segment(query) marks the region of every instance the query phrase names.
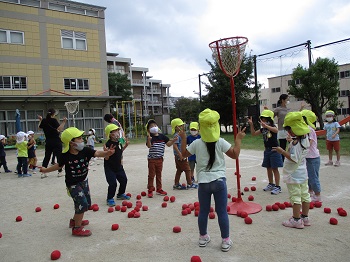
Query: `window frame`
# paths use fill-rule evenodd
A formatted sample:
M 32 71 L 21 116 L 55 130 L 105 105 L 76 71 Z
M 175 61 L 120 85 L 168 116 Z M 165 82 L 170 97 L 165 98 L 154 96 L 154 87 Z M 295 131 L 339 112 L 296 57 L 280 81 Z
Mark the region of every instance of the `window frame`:
M 70 30 L 61 29 L 61 48 L 64 49 L 69 50 L 86 51 L 88 50 L 86 32 L 81 32 Z M 64 39 L 68 39 L 72 41 L 72 48 L 64 46 Z M 85 45 L 84 49 L 80 48 L 78 48 L 76 47 L 81 45 L 77 45 L 77 41 L 83 41 Z
M 4 76 L 0 76 L 0 90 L 27 90 L 28 88 L 28 81 L 26 76 L 10 76 L 6 75 Z M 4 78 L 8 78 L 9 81 L 4 81 Z M 16 80 L 20 82 L 16 83 Z M 7 86 L 5 88 L 5 82 Z M 18 87 L 15 86 L 18 85 Z
M 15 30 L 3 29 L 0 28 L 0 31 L 5 32 L 6 36 L 6 42 L 0 42 L 0 44 L 10 44 L 21 45 L 25 45 L 24 32 Z M 20 33 L 22 36 L 22 43 L 14 42 L 11 41 L 11 33 Z
M 78 91 L 90 91 L 90 83 L 89 79 L 85 78 L 64 78 L 63 81 L 64 90 L 69 91 L 69 90 Z M 69 82 L 69 89 L 68 86 L 68 80 Z M 87 85 L 87 89 L 86 87 Z

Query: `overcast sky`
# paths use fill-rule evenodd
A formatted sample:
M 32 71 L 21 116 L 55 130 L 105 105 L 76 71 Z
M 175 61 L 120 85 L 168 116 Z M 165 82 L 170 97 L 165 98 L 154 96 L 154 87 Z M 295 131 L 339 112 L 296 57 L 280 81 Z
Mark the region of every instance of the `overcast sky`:
M 80 0 L 83 2 L 106 7 L 105 19 L 107 51 L 119 53 L 121 57 L 131 58 L 134 66 L 149 68 L 149 75 L 156 79 L 162 80 L 163 84 L 171 84 L 170 92 L 172 96 L 189 96 L 196 97 L 192 90 L 198 91 L 198 74 L 207 73 L 210 69 L 205 60 L 211 60 L 211 52 L 208 46 L 210 42 L 223 38 L 235 36 L 246 36 L 249 40 L 246 52 L 257 55 L 292 46 L 311 40 L 313 46 L 319 45 L 348 38 L 350 37 L 350 0 L 268 0 L 264 1 L 256 0 L 135 0 L 128 1 L 122 0 Z M 349 49 L 345 50 L 350 53 Z

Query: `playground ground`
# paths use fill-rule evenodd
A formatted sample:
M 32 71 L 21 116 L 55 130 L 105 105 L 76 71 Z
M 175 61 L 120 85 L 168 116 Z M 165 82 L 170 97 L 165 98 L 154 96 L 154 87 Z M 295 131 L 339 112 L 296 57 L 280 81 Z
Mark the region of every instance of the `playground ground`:
M 323 202 L 322 207 L 310 210 L 310 217 L 312 225 L 301 230 L 282 227 L 281 222 L 292 215 L 292 209 L 266 212 L 265 205 L 288 201 L 288 195 L 285 184 L 282 184 L 282 193 L 275 196 L 261 190 L 267 183 L 265 170 L 261 165 L 263 152 L 251 150 L 242 150 L 240 158 L 241 188 L 256 186 L 256 191 L 245 192 L 243 199 L 246 203 L 249 195 L 255 196 L 254 202 L 262 205 L 262 211 L 250 215 L 253 221 L 250 225 L 245 224 L 243 219 L 234 215 L 230 215 L 231 234 L 234 244 L 231 250 L 226 253 L 220 250 L 221 241 L 217 218 L 209 220 L 208 231 L 212 240 L 205 249 L 198 246 L 198 233 L 197 220 L 193 213 L 186 216 L 181 215 L 182 205 L 197 202 L 197 190 L 172 191 L 175 168 L 171 148 L 166 148 L 163 175 L 163 189 L 176 198 L 174 203 L 168 202 L 167 208 L 162 208 L 163 197 L 156 195 L 152 198 L 142 197 L 141 202 L 149 207 L 149 211 L 140 211 L 140 218 L 128 218 L 128 214 L 117 211 L 108 214 L 106 202 L 107 183 L 104 176 L 102 160 L 98 160 L 90 167 L 89 178 L 92 202 L 99 205 L 99 211 L 86 213 L 85 218 L 90 220 L 90 224 L 87 228 L 92 231 L 92 236 L 85 238 L 73 237 L 67 223 L 73 214 L 73 202 L 67 195 L 63 177 L 57 177 L 57 173 L 51 173 L 48 178 L 41 179 L 39 173 L 27 178 L 19 178 L 13 173 L 4 173 L 1 168 L 0 181 L 0 231 L 3 235 L 0 239 L 0 261 L 50 261 L 50 255 L 53 250 L 61 250 L 61 261 L 189 261 L 193 255 L 200 256 L 203 262 L 216 261 L 350 261 L 350 217 L 340 217 L 336 209 L 341 206 L 350 213 L 350 157 L 342 157 L 340 167 L 324 166 L 327 157 L 323 155 L 320 173 Z M 131 144 L 124 153 L 124 166 L 129 179 L 127 189 L 132 195 L 131 201 L 134 208 L 137 195 L 146 190 L 147 174 L 147 162 L 146 157 L 148 150 L 144 144 Z M 235 170 L 235 161 L 227 158 L 227 181 L 229 194 L 237 196 Z M 14 150 L 7 150 L 7 165 L 14 171 L 17 162 Z M 176 234 L 172 232 L 173 226 L 181 226 L 182 231 Z M 332 225 L 328 222 L 332 216 L 338 220 L 338 225 Z M 44 150 L 37 150 L 38 159 L 42 162 Z M 119 223 L 119 230 L 111 231 L 111 224 Z M 331 214 L 324 213 L 323 207 L 331 207 Z M 41 206 L 42 212 L 34 212 L 37 206 Z M 22 222 L 16 222 L 16 216 L 22 216 Z M 56 202 L 60 205 L 59 209 L 52 208 Z M 251 180 L 252 176 L 257 176 L 256 182 Z M 180 181 L 185 182 L 184 173 Z

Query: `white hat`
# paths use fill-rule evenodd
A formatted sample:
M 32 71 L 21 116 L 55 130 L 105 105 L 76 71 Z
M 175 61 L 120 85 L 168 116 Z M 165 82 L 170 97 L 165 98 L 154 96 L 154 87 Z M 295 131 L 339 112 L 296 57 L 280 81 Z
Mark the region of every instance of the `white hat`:
M 21 131 L 16 134 L 16 139 L 17 143 L 22 143 L 24 140 L 26 136 L 26 133 L 25 133 Z
M 0 135 L 0 140 L 3 140 L 1 139 L 7 138 L 3 135 Z
M 29 135 L 33 135 L 35 133 L 32 131 L 28 131 L 27 134 Z

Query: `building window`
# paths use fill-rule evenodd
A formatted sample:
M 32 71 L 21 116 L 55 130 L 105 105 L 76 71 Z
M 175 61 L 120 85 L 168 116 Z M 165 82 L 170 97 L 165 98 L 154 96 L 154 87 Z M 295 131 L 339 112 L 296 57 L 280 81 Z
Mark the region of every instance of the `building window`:
M 24 32 L 8 30 L 0 29 L 0 43 L 17 44 L 24 44 Z
M 89 80 L 87 79 L 77 79 L 65 78 L 64 81 L 64 89 L 67 90 L 77 90 L 82 91 L 89 90 Z
M 350 96 L 350 90 L 343 90 L 339 91 L 339 96 L 342 97 Z
M 27 78 L 23 76 L 0 76 L 0 89 L 27 89 Z
M 272 93 L 280 92 L 280 87 L 276 87 L 278 88 L 272 88 Z
M 115 69 L 116 69 L 115 73 L 119 73 L 123 75 L 125 74 L 125 67 L 120 65 L 116 65 Z
M 66 49 L 83 50 L 87 50 L 86 37 L 86 33 L 82 32 L 78 32 L 67 30 L 61 30 L 62 48 Z
M 343 71 L 339 72 L 339 78 L 349 78 L 350 76 L 350 70 L 346 71 Z

